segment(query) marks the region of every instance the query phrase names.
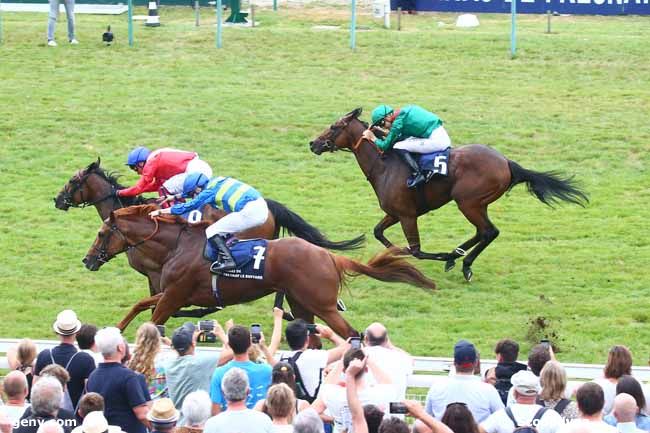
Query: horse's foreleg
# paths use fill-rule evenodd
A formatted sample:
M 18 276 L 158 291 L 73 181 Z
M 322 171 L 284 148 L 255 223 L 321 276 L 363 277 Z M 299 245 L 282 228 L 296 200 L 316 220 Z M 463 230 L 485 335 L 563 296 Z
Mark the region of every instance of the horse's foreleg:
M 395 224 L 399 221 L 399 219 L 391 215 L 386 214 L 374 228 L 374 234 L 375 238 L 383 244 L 386 248 L 390 248 L 394 245 L 384 236 L 384 231 Z
M 487 209 L 487 205 L 464 205 L 459 208 L 469 221 L 477 227 L 477 235 L 472 240 L 479 236 L 479 241 L 469 254 L 463 260 L 463 275 L 467 281 L 471 281 L 473 274 L 471 267 L 474 261 L 478 256 L 492 241 L 498 237 L 499 231 L 488 218 Z
M 134 305 L 127 315 L 122 319 L 117 326 L 122 332 L 138 314 L 143 311 L 156 306 L 156 305 L 162 296 L 162 293 L 150 297 L 142 299 Z
M 153 313 L 151 321 L 157 325 L 162 325 L 179 309 L 184 306 L 185 302 L 184 300 L 178 300 L 171 297 L 169 293 L 175 294 L 177 299 L 179 294 L 175 293 L 175 289 L 172 287 L 166 287 L 159 300 Z
M 420 240 L 419 231 L 417 223 L 417 217 L 402 217 L 400 220 L 401 225 L 409 246 L 407 252 L 419 259 L 436 260 L 446 261 L 449 257 L 447 253 L 427 253 L 420 250 Z

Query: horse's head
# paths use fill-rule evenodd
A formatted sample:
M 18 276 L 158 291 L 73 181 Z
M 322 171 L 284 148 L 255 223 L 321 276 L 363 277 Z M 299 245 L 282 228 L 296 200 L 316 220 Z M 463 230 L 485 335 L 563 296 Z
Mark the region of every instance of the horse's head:
M 313 153 L 319 155 L 326 151 L 333 152 L 340 149 L 347 148 L 353 148 L 357 142 L 363 129 L 363 123 L 357 119 L 362 114 L 362 108 L 358 108 L 343 116 L 328 128 L 314 140 L 310 142 L 310 148 Z M 352 127 L 357 125 L 357 129 Z
M 98 194 L 107 194 L 103 191 L 99 192 L 99 189 L 110 191 L 110 183 L 105 181 L 103 189 L 98 183 L 99 179 L 103 178 L 100 166 L 100 158 L 92 163 L 86 168 L 78 171 L 63 187 L 57 196 L 54 200 L 56 209 L 67 211 L 70 207 L 83 207 L 84 205 L 93 204 L 97 199 Z M 107 189 L 106 183 L 109 184 Z
M 93 244 L 82 261 L 88 270 L 97 271 L 103 264 L 108 262 L 119 253 L 126 251 L 132 247 L 127 238 L 124 234 L 120 226 L 125 223 L 121 219 L 116 217 L 112 211 L 110 217 L 103 223 Z
M 112 211 L 101 227 L 95 240 L 82 261 L 88 270 L 96 271 L 103 265 L 119 254 L 141 246 L 159 233 L 159 218 L 153 220 L 148 216 L 151 211 L 159 209 L 158 205 L 143 205 L 139 206 L 133 206 Z M 167 245 L 163 246 L 165 256 L 170 249 L 168 241 Z M 174 240 L 178 240 L 179 234 L 168 235 Z M 154 255 L 148 255 L 149 259 L 155 259 Z M 170 217 L 173 222 L 177 217 Z

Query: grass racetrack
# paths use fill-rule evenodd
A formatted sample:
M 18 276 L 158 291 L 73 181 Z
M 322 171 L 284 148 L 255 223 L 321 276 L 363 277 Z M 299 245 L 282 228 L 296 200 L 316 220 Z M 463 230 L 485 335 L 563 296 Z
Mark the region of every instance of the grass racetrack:
M 465 283 L 459 266 L 445 274 L 442 262 L 421 261 L 416 264 L 439 285 L 432 295 L 413 287 L 357 278 L 342 296 L 348 306 L 347 319 L 358 329 L 377 319 L 388 326 L 394 342 L 417 355 L 449 356 L 457 338 L 471 339 L 488 359 L 497 340 L 508 336 L 522 342 L 522 356 L 541 334 L 550 333 L 564 361 L 604 363 L 609 346 L 623 343 L 631 348 L 637 365 L 646 363 L 650 347 L 649 273 L 650 189 L 650 70 L 648 18 L 633 17 L 553 17 L 553 35 L 545 34 L 545 16 L 519 16 L 519 57 L 509 59 L 509 16 L 479 15 L 482 25 L 474 30 L 455 29 L 452 14 L 405 16 L 401 32 L 384 30 L 365 13 L 359 20 L 371 30 L 357 33 L 358 51 L 349 50 L 347 31 L 316 31 L 312 25 L 348 23 L 346 9 L 262 9 L 255 15 L 262 25 L 254 29 L 224 29 L 224 49 L 214 48 L 214 12 L 204 8 L 201 28 L 195 28 L 190 8 L 162 8 L 160 29 L 135 24 L 136 47 L 128 48 L 125 17 L 77 15 L 79 47 L 65 44 L 65 17 L 61 14 L 57 28 L 59 48 L 45 47 L 46 14 L 3 13 L 4 42 L 0 47 L 0 177 L 2 184 L 0 231 L 0 295 L 3 307 L 0 337 L 52 338 L 51 325 L 58 311 L 72 307 L 84 321 L 104 326 L 117 323 L 135 301 L 148 294 L 145 279 L 131 269 L 123 255 L 92 274 L 81 263 L 101 224 L 94 209 L 55 210 L 52 199 L 74 172 L 101 156 L 103 167 L 122 172 L 125 185 L 136 181 L 123 164 L 128 150 L 137 145 L 195 150 L 221 175 L 232 175 L 258 188 L 266 196 L 282 202 L 337 240 L 366 233 L 367 247 L 349 255 L 366 260 L 383 247 L 373 239 L 372 229 L 382 216 L 374 194 L 351 154 L 314 155 L 307 144 L 340 116 L 360 105 L 366 109 L 365 120 L 376 103 L 419 104 L 441 115 L 455 144 L 486 143 L 528 169 L 574 174 L 592 199 L 587 208 L 565 205 L 550 210 L 519 186 L 490 207 L 490 216 L 502 234 L 475 262 L 473 283 Z M 474 230 L 452 204 L 419 219 L 424 251 L 449 251 L 471 236 Z M 215 316 L 222 321 L 230 317 L 243 324 L 259 321 L 270 334 L 272 296 L 252 304 L 230 307 Z M 101 46 L 101 32 L 111 23 L 118 42 L 109 48 Z M 397 225 L 386 234 L 399 245 L 406 244 Z M 149 315 L 145 313 L 126 331 L 129 338 Z M 543 332 L 530 324 L 542 316 L 549 327 Z M 180 325 L 182 319 L 172 319 L 167 329 Z

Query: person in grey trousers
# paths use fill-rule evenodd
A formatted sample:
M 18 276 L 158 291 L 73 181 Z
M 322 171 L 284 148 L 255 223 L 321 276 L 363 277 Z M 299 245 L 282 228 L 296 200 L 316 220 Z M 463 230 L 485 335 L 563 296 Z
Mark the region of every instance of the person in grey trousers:
M 47 32 L 48 46 L 57 46 L 54 35 L 55 35 L 55 29 L 59 11 L 59 6 L 60 0 L 49 0 L 50 12 L 49 10 L 48 28 Z M 75 0 L 63 0 L 66 12 L 68 29 L 68 39 L 71 44 L 79 44 L 75 36 L 75 21 L 74 12 Z

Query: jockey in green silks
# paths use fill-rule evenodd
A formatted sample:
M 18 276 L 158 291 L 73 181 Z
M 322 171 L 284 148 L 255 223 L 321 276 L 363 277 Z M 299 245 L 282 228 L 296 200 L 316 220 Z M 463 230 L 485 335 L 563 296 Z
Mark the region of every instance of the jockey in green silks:
M 372 111 L 372 123 L 390 130 L 384 139 L 378 139 L 371 130 L 364 131 L 363 136 L 384 151 L 394 149 L 411 170 L 413 176 L 407 183 L 408 188 L 414 188 L 429 180 L 421 171 L 415 159 L 409 152 L 424 154 L 444 150 L 451 146 L 451 141 L 443 125 L 443 121 L 436 115 L 416 105 L 409 105 L 395 110 L 387 105 L 380 105 Z

